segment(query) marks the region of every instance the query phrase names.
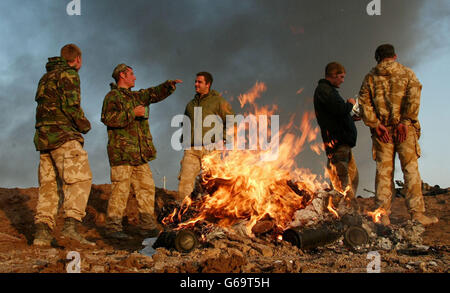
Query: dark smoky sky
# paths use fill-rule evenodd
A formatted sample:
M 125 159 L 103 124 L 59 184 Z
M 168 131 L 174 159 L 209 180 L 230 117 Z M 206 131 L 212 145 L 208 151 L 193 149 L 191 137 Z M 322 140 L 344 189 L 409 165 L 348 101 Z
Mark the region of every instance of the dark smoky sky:
M 37 186 L 37 170 L 40 158 L 33 145 L 35 107 L 34 97 L 37 83 L 44 72 L 47 58 L 59 55 L 59 48 L 68 43 L 77 43 L 83 51 L 83 67 L 80 72 L 83 108 L 93 128 L 85 137 L 95 184 L 109 183 L 109 166 L 106 150 L 106 128 L 100 121 L 102 101 L 109 88 L 113 68 L 119 63 L 125 63 L 133 67 L 137 76 L 136 89 L 153 86 L 170 79 L 183 79 L 183 83 L 172 96 L 160 103 L 151 106 L 150 126 L 158 152 L 158 158 L 150 164 L 157 186 L 162 186 L 162 176 L 167 176 L 168 189 L 177 189 L 177 177 L 182 153 L 171 150 L 170 141 L 175 129 L 170 127 L 170 121 L 173 116 L 184 112 L 185 105 L 194 95 L 193 82 L 197 72 L 205 70 L 214 74 L 213 88 L 223 93 L 237 112 L 241 111 L 236 98 L 247 91 L 258 81 L 264 82 L 268 88 L 258 103 L 262 105 L 278 104 L 281 123 L 287 122 L 291 114 L 296 114 L 298 123 L 302 114 L 313 109 L 312 98 L 317 81 L 322 77 L 325 65 L 331 61 L 340 61 L 347 68 L 347 78 L 340 91 L 344 97 L 353 97 L 358 91 L 364 76 L 375 63 L 373 57 L 376 46 L 383 43 L 394 43 L 402 63 L 413 68 L 421 62 L 420 56 L 430 56 L 444 45 L 440 40 L 448 37 L 445 30 L 438 30 L 430 23 L 441 22 L 448 29 L 449 1 L 381 0 L 382 16 L 368 16 L 365 9 L 370 0 L 275 1 L 271 0 L 208 0 L 149 1 L 81 0 L 81 16 L 68 16 L 65 9 L 70 0 L 2 0 L 0 6 L 0 64 L 0 110 L 0 124 L 3 130 L 0 134 L 0 187 L 24 187 Z M 360 174 L 360 192 L 364 188 L 373 189 L 375 166 L 371 158 L 371 143 L 368 128 L 358 123 L 359 139 L 355 152 Z M 322 175 L 326 158 L 306 150 L 297 158 L 298 164 Z M 303 87 L 303 93 L 296 94 Z

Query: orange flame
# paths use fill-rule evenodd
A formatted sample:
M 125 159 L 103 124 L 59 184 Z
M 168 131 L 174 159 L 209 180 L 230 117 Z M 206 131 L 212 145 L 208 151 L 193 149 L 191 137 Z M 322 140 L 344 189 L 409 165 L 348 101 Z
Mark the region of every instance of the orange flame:
M 381 208 L 379 208 L 372 212 L 367 212 L 368 215 L 372 217 L 373 222 L 378 223 L 380 223 L 381 219 L 382 216 L 387 215 L 387 213 L 384 209 L 380 207 Z
M 266 91 L 267 87 L 266 86 L 263 82 L 256 82 L 256 83 L 252 88 L 252 89 L 245 94 L 239 96 L 238 99 L 242 108 L 246 103 L 249 103 L 254 105 L 255 100 L 260 97 L 262 93 Z
M 178 209 L 176 207 L 171 214 L 162 220 L 162 224 L 167 225 L 172 222 L 174 222 L 174 219 L 177 214 Z
M 337 218 L 339 218 L 339 215 L 335 209 L 333 205 L 333 197 L 331 196 L 329 196 L 329 199 L 327 209 Z
M 315 143 L 310 145 L 310 149 L 316 153 L 318 155 L 320 155 L 322 151 L 323 152 L 325 151 L 323 143 Z
M 307 169 L 298 168 L 295 158 L 304 148 L 306 144 L 318 144 L 316 140 L 320 129 L 311 124 L 315 119 L 314 112 L 307 112 L 302 116 L 300 126 L 296 127 L 295 116 L 292 116 L 288 124 L 280 128 L 279 133 L 275 134 L 279 141 L 278 156 L 276 160 L 270 161 L 261 161 L 262 155 L 269 154 L 270 150 L 249 150 L 215 151 L 202 158 L 202 167 L 201 180 L 207 194 L 200 200 L 195 202 L 186 199 L 182 205 L 187 207 L 180 210 L 179 214 L 184 213 L 191 204 L 198 213 L 191 219 L 178 225 L 177 229 L 193 226 L 198 222 L 204 220 L 224 227 L 228 227 L 242 220 L 247 220 L 246 228 L 249 236 L 252 228 L 259 220 L 269 218 L 273 222 L 275 230 L 280 231 L 285 230 L 291 222 L 296 211 L 305 207 L 309 203 L 316 192 L 329 186 L 320 177 Z M 272 115 L 278 106 L 266 107 L 258 107 L 255 102 L 267 88 L 263 82 L 257 82 L 246 94 L 239 96 L 241 107 L 248 104 L 252 107 L 253 112 L 259 115 Z M 295 182 L 298 189 L 297 193 L 289 182 Z M 331 205 L 330 213 L 338 214 Z M 292 130 L 301 131 L 300 135 L 294 134 Z M 166 218 L 175 219 L 172 214 Z M 178 216 L 179 222 L 182 216 Z

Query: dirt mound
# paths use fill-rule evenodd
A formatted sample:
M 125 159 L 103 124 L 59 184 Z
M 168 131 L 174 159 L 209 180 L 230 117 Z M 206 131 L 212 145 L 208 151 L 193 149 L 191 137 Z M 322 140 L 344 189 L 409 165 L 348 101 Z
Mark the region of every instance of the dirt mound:
M 138 237 L 133 231 L 139 220 L 135 196 L 131 194 L 123 223 L 127 232 L 134 236 L 133 240 L 125 242 L 107 240 L 103 237 L 106 209 L 112 186 L 106 185 L 93 185 L 81 231 L 83 235 L 97 244 L 95 248 L 81 246 L 70 241 L 65 241 L 59 237 L 63 222 L 62 213 L 58 214 L 54 235 L 58 242 L 54 247 L 38 248 L 31 245 L 35 231 L 34 218 L 38 195 L 38 188 L 18 189 L 10 189 L 0 188 L 0 272 L 66 272 L 67 255 L 71 251 L 79 252 L 81 259 L 81 272 L 282 272 L 365 272 L 368 264 L 367 253 L 356 252 L 346 248 L 340 240 L 332 244 L 309 251 L 303 251 L 285 242 L 274 244 L 262 239 L 251 239 L 239 236 L 223 239 L 219 238 L 211 240 L 208 244 L 186 254 L 160 247 L 151 258 L 137 252 L 143 248 L 142 237 Z M 422 236 L 423 240 L 422 250 L 380 250 L 382 272 L 448 272 L 450 229 L 449 224 L 450 216 L 448 205 L 450 193 L 424 197 L 428 214 L 439 216 L 440 222 L 426 229 Z M 395 225 L 406 225 L 409 219 L 404 198 L 398 197 L 393 199 L 391 222 Z M 173 203 L 175 192 L 157 188 L 155 209 L 158 214 L 165 213 L 164 207 Z M 373 210 L 375 206 L 373 198 L 357 198 L 363 210 Z

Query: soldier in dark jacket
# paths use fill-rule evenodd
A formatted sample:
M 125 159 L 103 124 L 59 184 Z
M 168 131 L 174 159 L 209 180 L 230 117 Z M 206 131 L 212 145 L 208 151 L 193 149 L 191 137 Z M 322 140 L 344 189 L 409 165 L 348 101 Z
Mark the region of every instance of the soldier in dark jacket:
M 84 141 L 82 135 L 88 132 L 91 128 L 90 123 L 86 118 L 80 104 L 80 81 L 78 72 L 82 65 L 81 51 L 76 45 L 70 44 L 61 48 L 61 57 L 50 58 L 46 66 L 47 73 L 40 79 L 35 99 L 37 103 L 34 143 L 37 151 L 40 151 L 39 178 L 39 196 L 35 218 L 36 230 L 34 244 L 39 246 L 50 245 L 53 239 L 51 232 L 55 226 L 55 217 L 57 213 L 59 198 L 57 181 L 61 182 L 64 195 L 64 216 L 65 220 L 64 227 L 61 233 L 63 237 L 74 239 L 84 244 L 95 245 L 82 237 L 76 230 L 76 226 L 85 215 L 85 210 L 90 192 L 92 177 L 87 153 L 83 148 Z
M 150 168 L 148 162 L 156 158 L 156 150 L 153 144 L 148 121 L 149 105 L 163 100 L 175 91 L 176 86 L 181 80 L 169 80 L 158 86 L 134 91 L 130 90 L 135 84 L 136 79 L 132 68 L 124 64 L 119 64 L 114 70 L 112 75 L 116 82 L 111 85 L 111 90 L 104 99 L 101 117 L 101 121 L 107 126 L 108 138 L 108 144 L 107 148 L 111 171 L 112 192 L 108 205 L 106 223 L 109 237 L 120 239 L 129 239 L 130 237 L 122 231 L 122 220 L 126 207 L 131 186 L 133 186 L 138 204 L 138 208 L 140 215 L 140 224 L 142 236 L 151 237 L 156 235 L 158 231 L 154 214 L 154 205 L 155 187 Z
M 346 194 L 346 198 L 354 203 L 354 199 L 358 184 L 358 172 L 354 158 L 351 150 L 356 144 L 357 132 L 353 118 L 351 114 L 353 108 L 356 101 L 353 99 L 344 100 L 340 95 L 336 89 L 344 82 L 345 74 L 345 69 L 340 63 L 332 62 L 326 66 L 325 79 L 320 80 L 314 94 L 314 106 L 317 120 L 320 127 L 326 153 L 328 158 L 327 165 L 327 169 L 334 189 L 342 193 Z

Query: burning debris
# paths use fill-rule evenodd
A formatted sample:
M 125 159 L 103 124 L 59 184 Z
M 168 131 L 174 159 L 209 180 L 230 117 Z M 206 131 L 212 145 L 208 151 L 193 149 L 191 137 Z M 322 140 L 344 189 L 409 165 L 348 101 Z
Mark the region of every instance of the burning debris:
M 160 272 L 171 272 L 174 268 L 169 269 L 171 256 L 186 255 L 191 261 L 188 266 L 178 264 L 178 271 L 214 272 L 249 272 L 260 271 L 283 272 L 297 272 L 302 270 L 298 260 L 301 255 L 323 249 L 336 243 L 343 244 L 337 248 L 360 254 L 373 250 L 394 250 L 403 251 L 420 248 L 423 229 L 412 222 L 400 227 L 393 225 L 389 228 L 379 224 L 384 211 L 362 212 L 354 199 L 347 196 L 350 186 L 342 186 L 333 191 L 323 178 L 297 166 L 295 159 L 307 142 L 313 151 L 320 152 L 315 141 L 319 132 L 317 127 L 312 127 L 313 113 L 303 115 L 299 129 L 302 135 L 294 135 L 291 131 L 296 129 L 293 119 L 276 134 L 280 141 L 276 160 L 261 160 L 269 154 L 270 150 L 257 149 L 253 150 L 213 151 L 202 159 L 202 169 L 195 191 L 180 204 L 174 202 L 162 207 L 158 218 L 165 229 L 152 246 L 156 251 L 156 259 L 162 258 Z M 239 98 L 241 105 L 251 103 L 255 114 L 272 114 L 275 108 L 271 109 L 257 106 L 252 102 L 266 89 L 263 83 L 257 83 L 254 89 Z M 278 256 L 292 258 L 289 262 L 278 263 Z M 261 255 L 268 263 L 261 264 Z M 252 140 L 246 136 L 245 141 Z
M 362 227 L 363 219 L 348 202 L 343 195 L 335 191 L 321 191 L 316 194 L 306 190 L 301 190 L 297 187 L 304 185 L 287 181 L 286 184 L 298 198 L 300 208 L 294 212 L 288 224 L 283 227 L 279 226 L 273 216 L 267 213 L 255 222 L 249 217 L 238 219 L 226 219 L 223 214 L 204 213 L 203 209 L 207 196 L 201 196 L 196 202 L 190 199 L 189 206 L 184 205 L 180 208 L 177 207 L 161 221 L 166 227 L 166 231 L 162 232 L 152 248 L 164 247 L 170 249 L 174 248 L 180 252 L 188 252 L 197 247 L 208 247 L 213 240 L 220 238 L 229 238 L 235 235 L 253 240 L 257 238 L 265 240 L 267 244 L 278 245 L 281 241 L 288 242 L 302 250 L 316 248 L 334 242 L 343 236 L 345 244 L 352 248 L 366 245 L 369 239 L 368 232 Z M 211 189 L 218 182 L 214 184 L 206 186 L 204 190 L 217 190 L 215 186 Z M 199 215 L 207 214 L 200 219 Z
M 288 242 L 302 250 L 316 248 L 333 242 L 342 238 L 346 245 L 355 250 L 369 247 L 374 240 L 372 236 L 377 231 L 371 220 L 361 214 L 353 199 L 346 196 L 351 186 L 342 186 L 336 190 L 331 190 L 322 177 L 311 173 L 308 169 L 297 168 L 295 159 L 307 143 L 311 146 L 315 146 L 319 129 L 311 124 L 315 113 L 305 113 L 298 129 L 302 135 L 294 135 L 291 131 L 296 129 L 293 117 L 288 125 L 282 127 L 278 133 L 270 135 L 276 137 L 279 142 L 277 158 L 273 160 L 261 160 L 270 155 L 271 150 L 258 149 L 252 150 L 213 151 L 202 159 L 202 170 L 196 194 L 186 197 L 181 206 L 172 203 L 169 208 L 163 207 L 159 219 L 165 228 L 153 246 L 154 248 L 163 247 L 185 253 L 197 248 L 208 247 L 218 237 L 225 239 L 237 236 L 257 241 L 256 239 L 264 240 L 265 245 L 277 245 Z M 248 103 L 256 115 L 271 115 L 277 107 L 259 107 L 253 102 L 267 89 L 263 83 L 257 83 L 253 89 L 238 98 L 242 107 Z M 374 222 L 379 222 L 384 211 L 378 210 L 370 214 Z M 238 132 L 246 142 L 256 139 Z M 269 129 L 268 125 L 259 125 L 259 128 Z M 245 129 L 245 125 L 238 125 L 237 129 Z M 397 243 L 396 239 L 382 236 Z
M 225 230 L 252 238 L 256 236 L 270 236 L 274 241 L 280 237 L 286 229 L 290 228 L 296 212 L 309 206 L 315 198 L 318 191 L 328 188 L 328 184 L 323 182 L 322 178 L 305 169 L 296 168 L 295 157 L 303 150 L 305 143 L 311 143 L 316 139 L 319 131 L 317 127 L 312 127 L 311 122 L 314 118 L 314 113 L 308 113 L 303 116 L 300 126 L 301 135 L 294 135 L 291 131 L 296 129 L 293 116 L 290 123 L 275 133 L 271 133 L 270 121 L 265 120 L 265 125 L 258 125 L 259 130 L 263 129 L 268 130 L 272 142 L 277 141 L 276 154 L 276 159 L 267 160 L 262 158 L 273 157 L 273 148 L 244 150 L 222 151 L 213 151 L 202 159 L 202 172 L 200 178 L 201 196 L 187 197 L 180 206 L 174 207 L 161 221 L 168 231 L 178 231 L 187 229 L 198 235 L 200 243 L 204 243 L 207 233 L 215 227 L 220 227 Z M 267 89 L 264 83 L 256 83 L 253 89 L 238 98 L 242 107 L 246 104 L 250 104 L 253 114 L 270 116 L 277 108 L 259 107 L 253 102 Z M 259 140 L 251 136 L 259 133 L 248 133 L 240 131 L 248 126 L 244 121 L 237 126 L 237 143 L 241 141 L 250 142 Z
M 153 246 L 157 251 L 163 249 L 175 250 L 180 253 L 192 255 L 206 249 L 217 248 L 232 248 L 244 252 L 252 251 L 266 257 L 271 257 L 281 250 L 296 247 L 299 255 L 306 251 L 313 251 L 318 248 L 340 243 L 343 249 L 359 253 L 366 253 L 373 250 L 396 251 L 401 254 L 428 253 L 426 246 L 422 246 L 422 233 L 426 230 L 417 222 L 409 221 L 401 225 L 392 225 L 387 227 L 379 223 L 383 211 L 364 212 L 347 200 L 346 195 L 330 189 L 315 191 L 308 189 L 306 184 L 290 180 L 283 182 L 277 180 L 275 186 L 289 193 L 289 197 L 284 197 L 278 201 L 273 199 L 267 203 L 277 204 L 286 199 L 296 200 L 296 211 L 289 211 L 291 216 L 278 218 L 275 208 L 267 209 L 263 215 L 258 217 L 252 216 L 251 211 L 255 213 L 259 211 L 254 202 L 245 202 L 250 208 L 243 213 L 242 209 L 247 206 L 239 202 L 245 200 L 241 197 L 236 201 L 227 196 L 227 202 L 214 196 L 225 196 L 223 190 L 241 195 L 243 191 L 237 192 L 233 187 L 232 179 L 213 178 L 209 172 L 202 176 L 201 183 L 196 190 L 199 194 L 193 198 L 186 199 L 181 207 L 173 203 L 168 203 L 173 210 L 161 209 L 160 219 L 166 230 L 160 234 Z M 222 208 L 221 212 L 217 207 Z
M 85 237 L 96 240 L 97 246 L 95 250 L 85 247 L 76 248 L 82 256 L 81 269 L 82 273 L 163 273 L 211 273 L 250 272 L 293 273 L 303 272 L 314 273 L 329 273 L 338 272 L 357 273 L 366 272 L 366 267 L 371 260 L 366 257 L 370 251 L 378 251 L 381 257 L 381 272 L 394 273 L 423 272 L 448 273 L 449 264 L 448 227 L 449 211 L 447 207 L 448 194 L 425 198 L 427 208 L 443 220 L 437 224 L 430 227 L 423 233 L 423 226 L 414 222 L 408 221 L 409 217 L 402 198 L 394 198 L 392 205 L 391 226 L 387 228 L 373 222 L 371 217 L 362 212 L 352 220 L 351 225 L 359 225 L 369 234 L 369 242 L 361 247 L 352 248 L 345 243 L 345 235 L 341 235 L 336 241 L 321 245 L 315 248 L 301 249 L 287 241 L 272 238 L 267 230 L 269 217 L 253 226 L 254 237 L 247 236 L 246 221 L 242 220 L 227 228 L 213 225 L 208 229 L 200 229 L 197 224 L 194 231 L 199 239 L 199 245 L 189 252 L 180 252 L 174 247 L 167 248 L 163 247 L 151 248 L 157 238 L 147 239 L 143 242 L 138 236 L 134 242 L 106 242 L 100 233 L 104 223 L 99 220 L 106 210 L 106 202 L 111 190 L 111 185 L 94 185 L 87 216 L 83 224 Z M 37 250 L 27 242 L 27 235 L 33 235 L 33 217 L 31 212 L 37 204 L 38 188 L 22 189 L 0 189 L 0 227 L 3 233 L 12 236 L 3 238 L 0 232 L 0 248 L 1 272 L 15 272 L 34 273 L 38 272 L 59 273 L 66 272 L 66 256 L 73 246 L 71 242 L 61 240 L 60 244 L 66 248 L 51 248 Z M 170 207 L 178 207 L 173 200 L 176 192 L 157 188 L 156 193 L 157 213 L 164 211 L 167 217 L 171 212 Z M 124 224 L 125 229 L 131 229 L 138 221 L 137 201 L 131 195 Z M 362 211 L 372 210 L 375 204 L 374 198 L 358 198 L 358 203 Z M 314 225 L 312 221 L 310 226 L 301 230 L 320 228 L 323 224 Z M 331 215 L 331 221 L 344 221 L 345 214 L 340 220 Z M 204 242 L 200 242 L 201 236 L 204 231 Z M 325 196 L 323 201 L 327 206 L 328 200 Z M 64 221 L 61 214 L 57 221 Z M 339 212 L 338 203 L 335 209 Z M 187 217 L 189 211 L 182 217 Z

